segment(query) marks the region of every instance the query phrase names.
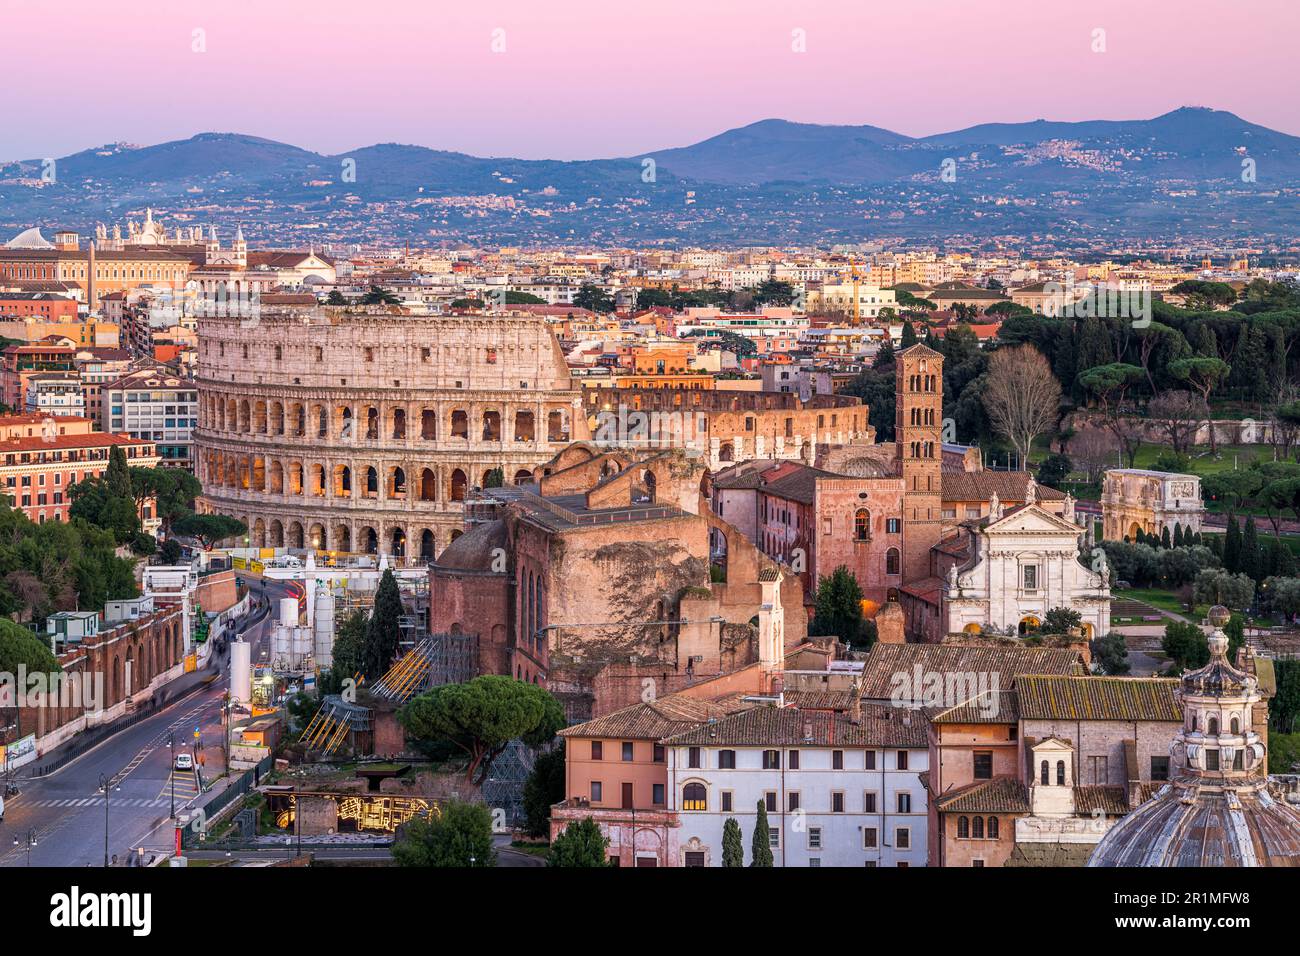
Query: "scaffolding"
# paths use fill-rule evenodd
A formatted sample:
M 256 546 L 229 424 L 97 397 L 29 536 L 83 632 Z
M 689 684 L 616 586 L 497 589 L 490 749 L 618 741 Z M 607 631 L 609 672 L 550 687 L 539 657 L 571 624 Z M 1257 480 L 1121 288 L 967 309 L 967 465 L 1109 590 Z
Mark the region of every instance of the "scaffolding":
M 478 673 L 478 634 L 465 634 L 440 633 L 431 635 L 417 642 L 408 652 L 398 659 L 371 689 L 375 695 L 399 703 L 404 703 L 416 694 L 435 686 L 472 680 Z
M 320 750 L 323 756 L 331 756 L 353 733 L 371 730 L 372 711 L 364 706 L 347 702 L 337 695 L 329 695 L 324 700 L 320 708 L 303 732 L 301 742 L 308 750 Z

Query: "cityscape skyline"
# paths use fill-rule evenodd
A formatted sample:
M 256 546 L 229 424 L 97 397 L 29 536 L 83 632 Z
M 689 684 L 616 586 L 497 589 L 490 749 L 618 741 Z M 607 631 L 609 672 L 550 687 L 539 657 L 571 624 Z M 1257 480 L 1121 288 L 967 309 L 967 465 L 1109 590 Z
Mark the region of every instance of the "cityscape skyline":
M 1077 10 L 1045 10 L 1026 0 L 997 5 L 927 2 L 923 41 L 898 41 L 916 35 L 916 9 L 857 10 L 822 2 L 791 13 L 772 4 L 719 3 L 703 11 L 670 1 L 650 15 L 578 3 L 550 12 L 507 1 L 487 10 L 434 10 L 403 2 L 377 3 L 362 20 L 344 3 L 288 3 L 257 12 L 147 2 L 130 21 L 82 0 L 65 7 L 79 27 L 61 34 L 61 55 L 73 62 L 92 62 L 106 41 L 149 53 L 146 65 L 109 72 L 88 85 L 81 70 L 51 70 L 39 37 L 46 19 L 19 8 L 6 12 L 6 59 L 12 75 L 42 77 L 30 95 L 11 105 L 0 145 L 5 160 L 62 155 L 109 142 L 152 143 L 187 137 L 202 130 L 231 129 L 335 154 L 369 142 L 405 142 L 480 156 L 559 159 L 624 156 L 677 146 L 772 116 L 816 124 L 875 125 L 918 137 L 983 123 L 1155 116 L 1188 104 L 1211 105 L 1281 131 L 1300 132 L 1300 106 L 1268 75 L 1300 13 L 1280 1 L 1248 4 L 1249 15 L 1217 20 L 1213 35 L 1200 27 L 1217 10 L 1205 1 L 1188 4 L 1177 19 L 1161 11 L 1106 1 Z M 165 82 L 141 101 L 141 71 Z M 646 53 L 644 69 L 629 68 L 629 40 Z M 1186 68 L 1197 61 L 1231 63 L 1231 70 Z M 354 70 L 357 51 L 385 51 Z M 312 54 L 306 69 L 293 47 Z M 122 109 L 154 99 L 154 109 Z

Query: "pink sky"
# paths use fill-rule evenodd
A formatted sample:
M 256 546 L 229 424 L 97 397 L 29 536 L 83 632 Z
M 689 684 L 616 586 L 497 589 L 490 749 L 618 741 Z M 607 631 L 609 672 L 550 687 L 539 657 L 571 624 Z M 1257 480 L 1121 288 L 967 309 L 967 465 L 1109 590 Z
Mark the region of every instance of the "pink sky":
M 149 144 L 212 130 L 245 132 L 332 153 L 378 142 L 405 142 L 478 154 L 560 159 L 627 155 L 690 142 L 767 117 L 835 124 L 870 124 L 917 136 L 993 121 L 1147 118 L 1184 105 L 1211 106 L 1286 132 L 1300 134 L 1300 101 L 1289 73 L 1300 10 L 1297 0 L 999 0 L 799 0 L 482 0 L 451 4 L 437 0 L 132 0 L 128 8 L 95 0 L 65 0 L 57 5 L 0 0 L 0 62 L 11 81 L 0 124 L 0 159 L 50 157 L 113 141 Z M 1105 29 L 1106 53 L 1091 52 L 1093 29 Z M 806 54 L 791 52 L 794 29 L 806 31 Z M 206 53 L 191 52 L 193 30 L 206 31 Z M 504 29 L 506 52 L 492 53 L 492 32 Z

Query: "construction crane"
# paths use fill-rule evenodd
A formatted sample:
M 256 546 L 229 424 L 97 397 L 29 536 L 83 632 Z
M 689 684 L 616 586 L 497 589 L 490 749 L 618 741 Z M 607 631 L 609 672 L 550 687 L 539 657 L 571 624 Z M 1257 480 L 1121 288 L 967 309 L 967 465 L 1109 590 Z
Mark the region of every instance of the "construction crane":
M 860 277 L 855 261 L 850 256 L 850 274 L 852 282 L 852 305 L 853 309 L 852 318 L 852 326 L 857 328 L 860 324 L 859 281 Z

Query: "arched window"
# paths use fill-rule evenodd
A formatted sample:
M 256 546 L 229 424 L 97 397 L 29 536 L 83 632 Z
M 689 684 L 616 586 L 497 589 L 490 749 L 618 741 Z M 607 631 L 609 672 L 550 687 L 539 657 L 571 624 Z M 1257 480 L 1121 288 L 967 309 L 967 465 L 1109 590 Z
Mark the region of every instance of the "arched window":
M 1050 781 L 1050 773 L 1049 762 L 1046 760 L 1042 760 L 1040 768 L 1040 781 L 1042 785 L 1049 785 Z
M 975 816 L 972 821 L 972 839 L 984 839 L 984 818 L 979 816 Z
M 870 519 L 869 512 L 865 509 L 858 509 L 855 514 L 854 523 L 854 536 L 856 540 L 865 541 L 869 539 L 870 533 Z
M 1064 786 L 1066 783 L 1066 777 L 1065 764 L 1063 760 L 1058 760 L 1056 767 L 1056 782 L 1058 786 Z
M 1208 721 L 1208 734 L 1212 736 L 1217 736 L 1219 733 L 1219 723 L 1217 717 L 1210 717 Z
M 999 822 L 997 817 L 990 816 L 987 821 L 987 835 L 989 839 L 997 839 L 999 835 Z
M 901 562 L 899 549 L 892 548 L 887 551 L 886 558 L 886 573 L 892 575 L 896 575 L 900 573 L 900 568 Z
M 1235 716 L 1231 718 L 1230 729 L 1232 735 L 1240 735 L 1240 721 L 1238 717 Z
M 462 501 L 465 499 L 467 484 L 467 479 L 465 473 L 459 468 L 452 471 L 451 480 L 450 500 L 455 501 Z
M 705 785 L 698 783 L 687 783 L 683 789 L 682 809 L 686 811 L 700 811 L 707 810 L 707 799 Z
M 957 837 L 960 839 L 968 839 L 970 832 L 969 818 L 963 815 L 958 818 L 957 825 Z

